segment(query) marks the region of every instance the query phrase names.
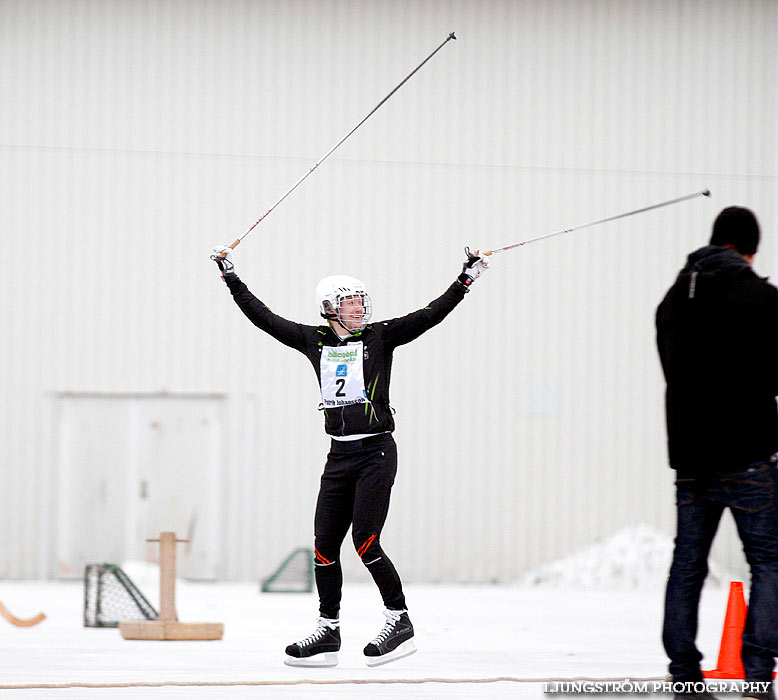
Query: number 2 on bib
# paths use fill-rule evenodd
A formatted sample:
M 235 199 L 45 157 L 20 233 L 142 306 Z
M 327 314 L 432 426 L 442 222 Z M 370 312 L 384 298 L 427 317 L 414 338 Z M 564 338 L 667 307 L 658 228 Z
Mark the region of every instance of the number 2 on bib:
M 363 345 L 361 341 L 337 347 L 325 346 L 322 350 L 320 362 L 321 391 L 324 408 L 333 408 L 356 404 L 366 403 L 363 366 Z

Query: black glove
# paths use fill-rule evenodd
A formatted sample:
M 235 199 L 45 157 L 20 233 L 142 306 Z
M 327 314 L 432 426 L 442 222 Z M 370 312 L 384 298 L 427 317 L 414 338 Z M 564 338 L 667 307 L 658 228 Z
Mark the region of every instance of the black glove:
M 223 276 L 230 274 L 234 274 L 234 266 L 232 258 L 233 249 L 228 246 L 214 246 L 211 259 L 215 261 Z
M 469 292 L 469 288 L 475 280 L 479 278 L 483 271 L 487 270 L 489 265 L 488 255 L 477 250 L 475 254 L 470 251 L 469 247 L 465 247 L 465 252 L 468 259 L 464 262 L 461 274 L 456 278 Z

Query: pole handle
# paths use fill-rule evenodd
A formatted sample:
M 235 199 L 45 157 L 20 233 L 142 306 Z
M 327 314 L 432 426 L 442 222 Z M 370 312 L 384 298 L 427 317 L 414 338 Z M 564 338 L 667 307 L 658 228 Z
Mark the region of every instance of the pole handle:
M 240 242 L 241 238 L 237 238 L 233 243 L 231 243 L 228 247 L 234 250 Z M 226 257 L 226 253 L 220 253 L 214 257 L 217 259 L 225 259 Z

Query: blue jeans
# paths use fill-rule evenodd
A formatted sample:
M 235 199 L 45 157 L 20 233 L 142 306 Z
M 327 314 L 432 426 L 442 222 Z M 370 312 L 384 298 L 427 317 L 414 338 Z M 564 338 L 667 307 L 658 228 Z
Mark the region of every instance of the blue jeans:
M 675 681 L 695 681 L 701 679 L 700 661 L 702 657 L 695 644 L 698 622 L 698 605 L 703 584 L 708 571 L 708 555 L 724 509 L 729 507 L 733 515 L 751 573 L 751 584 L 749 606 L 743 638 L 742 655 L 747 681 L 772 681 L 772 673 L 778 653 L 778 510 L 776 506 L 776 468 L 774 464 L 758 462 L 741 472 L 716 474 L 697 478 L 686 478 L 680 474 L 676 482 L 677 494 L 677 534 L 672 564 L 666 589 L 663 643 L 670 660 L 669 669 Z

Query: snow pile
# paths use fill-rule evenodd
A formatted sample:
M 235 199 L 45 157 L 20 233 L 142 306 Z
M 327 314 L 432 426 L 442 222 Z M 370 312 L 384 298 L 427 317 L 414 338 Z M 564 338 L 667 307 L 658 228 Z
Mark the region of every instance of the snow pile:
M 625 528 L 606 538 L 599 539 L 589 546 L 563 559 L 546 563 L 529 572 L 519 579 L 518 584 L 528 586 L 546 586 L 556 588 L 594 588 L 617 589 L 660 588 L 665 586 L 672 558 L 673 540 L 650 525 L 640 523 Z M 705 585 L 716 587 L 728 586 L 731 578 L 723 568 L 709 558 L 709 572 Z

